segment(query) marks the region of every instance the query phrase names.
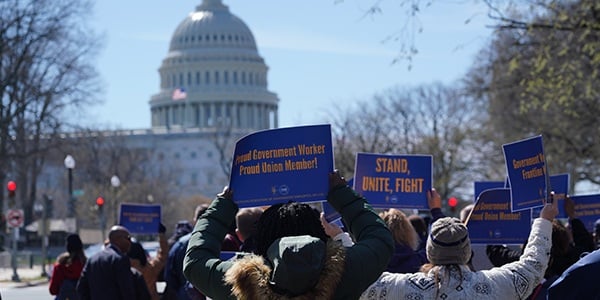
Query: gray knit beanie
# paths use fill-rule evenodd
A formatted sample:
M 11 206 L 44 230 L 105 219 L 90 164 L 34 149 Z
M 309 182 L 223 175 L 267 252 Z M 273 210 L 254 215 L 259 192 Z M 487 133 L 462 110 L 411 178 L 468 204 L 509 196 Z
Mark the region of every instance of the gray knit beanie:
M 468 263 L 471 255 L 471 246 L 467 228 L 458 218 L 446 217 L 437 220 L 432 224 L 430 233 L 427 240 L 426 249 L 427 258 L 433 265 L 443 265 L 456 264 L 463 265 Z

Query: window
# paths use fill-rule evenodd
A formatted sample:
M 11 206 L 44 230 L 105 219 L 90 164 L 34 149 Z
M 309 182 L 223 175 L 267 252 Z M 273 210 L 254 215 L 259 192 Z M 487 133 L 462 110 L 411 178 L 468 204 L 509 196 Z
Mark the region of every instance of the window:
M 191 152 L 190 154 L 190 158 L 193 159 L 195 159 L 197 155 L 196 152 Z
M 215 84 L 219 85 L 218 84 L 220 83 L 219 72 L 217 71 L 215 71 Z
M 200 85 L 201 83 L 200 72 L 196 72 L 196 85 Z
M 212 151 L 207 151 L 207 158 L 212 158 L 213 156 L 213 155 Z
M 238 84 L 238 76 L 237 71 L 234 71 L 233 74 L 233 84 Z
M 180 153 L 178 152 L 177 151 L 174 155 L 175 159 L 180 159 Z
M 187 85 L 190 86 L 192 85 L 192 76 L 191 72 L 188 72 L 187 77 Z
M 224 71 L 224 84 L 229 84 L 229 82 L 228 71 Z
M 211 72 L 207 71 L 205 73 L 205 84 L 207 84 L 207 86 L 210 82 L 209 77 L 210 77 L 210 73 Z

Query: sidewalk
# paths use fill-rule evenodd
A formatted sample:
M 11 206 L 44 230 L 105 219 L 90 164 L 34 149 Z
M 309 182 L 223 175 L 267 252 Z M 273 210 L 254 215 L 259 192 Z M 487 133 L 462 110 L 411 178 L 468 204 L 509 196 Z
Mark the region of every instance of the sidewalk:
M 48 284 L 48 279 L 41 276 L 42 271 L 40 265 L 36 265 L 31 268 L 18 268 L 17 271 L 20 281 L 16 282 L 12 281 L 13 273 L 13 268 L 0 268 L 0 288 L 7 288 L 22 287 L 38 285 L 44 284 Z M 46 271 L 49 272 L 49 270 Z

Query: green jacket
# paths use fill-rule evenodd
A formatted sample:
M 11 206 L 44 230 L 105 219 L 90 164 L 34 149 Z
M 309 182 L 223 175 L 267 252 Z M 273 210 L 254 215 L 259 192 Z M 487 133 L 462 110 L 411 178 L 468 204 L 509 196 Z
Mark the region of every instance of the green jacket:
M 364 198 L 355 193 L 350 187 L 346 186 L 336 188 L 328 194 L 328 201 L 341 215 L 350 232 L 356 239 L 355 245 L 345 249 L 343 270 L 336 286 L 327 286 L 328 291 L 334 291 L 332 299 L 358 299 L 363 291 L 380 276 L 386 268 L 394 249 L 394 242 L 390 232 L 385 224 L 366 202 Z M 213 299 L 236 299 L 232 294 L 233 286 L 225 282 L 225 273 L 233 267 L 239 269 L 240 260 L 223 261 L 219 260 L 221 245 L 224 237 L 233 221 L 238 209 L 237 205 L 231 200 L 218 197 L 212 203 L 205 214 L 197 222 L 189 242 L 184 262 L 184 274 L 191 283 L 205 295 Z M 252 295 L 243 292 L 237 294 Z

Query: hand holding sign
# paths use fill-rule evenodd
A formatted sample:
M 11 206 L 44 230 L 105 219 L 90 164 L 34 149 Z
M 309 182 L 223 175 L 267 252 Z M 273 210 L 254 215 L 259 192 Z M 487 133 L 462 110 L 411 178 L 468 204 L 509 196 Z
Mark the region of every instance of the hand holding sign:
M 546 203 L 540 213 L 540 217 L 552 222 L 558 213 L 558 201 L 552 201 L 552 203 Z
M 346 186 L 347 182 L 345 181 L 344 177 L 339 174 L 339 170 L 335 169 L 334 172 L 330 173 L 329 176 L 329 189 L 330 191 L 342 186 Z
M 442 207 L 441 198 L 441 197 L 437 191 L 433 188 L 432 189 L 427 191 L 427 198 L 429 209 L 440 208 Z
M 571 219 L 576 218 L 575 205 L 575 204 L 568 194 L 566 195 L 564 203 L 564 209 L 569 219 Z
M 228 187 L 230 186 L 225 186 L 222 192 L 218 194 L 217 195 L 217 196 L 222 198 L 231 200 L 233 197 L 233 191 Z
M 337 235 L 343 232 L 341 228 L 335 224 L 333 223 L 329 223 L 325 218 L 325 214 L 321 212 L 320 216 L 320 220 L 325 232 L 329 237 L 333 238 Z

